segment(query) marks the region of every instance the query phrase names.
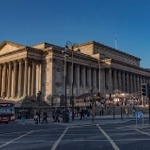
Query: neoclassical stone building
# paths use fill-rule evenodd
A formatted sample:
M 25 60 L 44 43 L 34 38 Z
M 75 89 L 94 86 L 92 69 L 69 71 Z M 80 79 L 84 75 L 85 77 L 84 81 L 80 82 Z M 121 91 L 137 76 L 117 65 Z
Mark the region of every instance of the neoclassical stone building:
M 38 91 L 42 91 L 42 99 L 46 101 L 51 104 L 51 101 L 58 104 L 60 103 L 60 96 L 64 91 L 64 55 L 68 54 L 66 67 L 67 67 L 67 94 L 68 98 L 73 90 L 73 96 L 78 96 L 83 94 L 88 93 L 93 89 L 93 92 L 99 92 L 105 97 L 116 90 L 120 90 L 121 92 L 130 94 L 139 93 L 141 90 L 141 83 L 146 82 L 150 82 L 150 69 L 145 69 L 140 67 L 140 58 L 131 55 L 121 51 L 104 45 L 94 41 L 77 45 L 71 48 L 72 50 L 67 49 L 54 45 L 46 43 L 42 43 L 32 46 L 26 46 L 7 41 L 5 41 L 0 44 L 0 98 L 4 99 L 17 101 L 27 96 L 28 97 L 36 98 Z M 73 73 L 73 87 L 72 84 L 72 71 Z M 65 54 L 61 53 L 65 50 Z M 72 68 L 72 62 L 73 64 L 73 71 Z

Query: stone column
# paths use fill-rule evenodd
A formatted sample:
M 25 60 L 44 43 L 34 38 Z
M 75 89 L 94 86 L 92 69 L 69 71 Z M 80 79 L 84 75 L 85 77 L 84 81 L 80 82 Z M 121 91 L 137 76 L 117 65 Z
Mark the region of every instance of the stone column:
M 39 65 L 39 91 L 41 91 L 41 72 L 42 68 L 40 67 L 42 67 L 40 63 Z
M 85 93 L 86 87 L 86 81 L 85 70 L 85 66 L 83 66 L 82 71 L 82 75 L 83 87 L 83 93 Z
M 11 95 L 11 90 L 12 84 L 11 86 L 12 81 L 11 83 L 12 79 L 11 81 L 12 77 L 12 66 L 11 61 L 8 65 L 8 81 L 7 94 L 8 99 Z
M 114 72 L 114 90 L 117 90 L 118 89 L 117 82 L 117 73 L 115 69 L 113 70 Z
M 28 64 L 28 81 L 27 79 L 28 83 L 27 89 L 28 93 L 27 91 L 29 97 L 30 95 L 31 97 L 31 78 L 32 80 L 31 75 L 31 64 Z
M 3 99 L 6 95 L 6 64 L 4 64 L 2 74 L 2 94 L 1 92 Z
M 70 63 L 67 64 L 68 68 L 68 73 L 67 71 L 68 75 L 68 81 L 70 84 L 70 94 L 72 89 L 72 84 L 75 84 L 74 82 L 76 81 L 73 81 L 74 79 L 73 80 L 74 76 L 74 71 L 75 65 L 72 66 L 74 67 L 73 70 L 72 70 L 72 67 Z M 72 77 L 72 72 L 73 71 L 73 75 Z M 74 86 L 75 85 L 73 85 L 73 86 Z
M 118 71 L 118 90 L 122 91 L 121 76 L 121 72 L 119 71 Z
M 112 69 L 110 67 L 109 72 L 109 93 L 112 93 Z
M 128 71 L 126 75 L 127 83 L 127 93 L 129 93 L 129 87 L 130 89 L 129 85 L 130 87 L 129 80 L 129 74 Z
M 35 70 L 36 72 L 35 67 L 35 63 L 36 62 L 32 61 L 32 74 L 31 87 L 31 96 L 35 96 L 36 95 L 35 90 Z
M 14 99 L 16 96 L 16 89 L 17 77 L 16 79 L 17 75 L 17 62 L 15 60 L 13 63 L 13 82 L 12 95 Z
M 132 93 L 136 92 L 135 91 L 135 80 L 134 76 L 136 75 L 132 74 L 132 86 L 133 92 Z
M 102 77 L 102 73 L 100 60 L 98 60 L 98 77 L 96 82 L 98 82 L 97 86 L 98 84 L 98 92 L 102 94 L 102 87 L 101 89 L 102 85 L 102 81 L 101 83 Z
M 140 82 L 139 75 L 137 75 L 137 92 L 140 92 Z
M 22 62 L 23 61 L 19 60 L 19 69 L 18 82 L 18 97 L 21 97 L 22 95 L 22 86 L 23 88 L 22 80 Z
M 132 74 L 132 93 L 136 92 L 135 91 L 135 81 L 134 74 Z
M 76 68 L 77 72 L 77 95 L 80 95 L 80 69 L 79 65 L 75 66 L 78 68 Z
M 36 64 L 36 92 L 37 94 L 40 90 L 41 92 L 41 64 Z
M 28 79 L 28 62 L 26 58 L 24 61 L 25 65 L 24 72 L 24 96 L 27 96 L 27 87 L 28 81 L 27 83 Z
M 91 68 L 88 68 L 88 87 L 90 91 L 91 89 Z
M 138 93 L 137 92 L 137 76 L 138 75 L 134 74 L 134 92 Z
M 125 82 L 126 84 L 125 79 L 125 72 L 123 70 L 122 75 L 123 84 L 122 87 L 122 92 L 126 92 L 126 87 Z
M 39 84 L 39 72 L 38 65 L 37 63 L 35 67 L 36 69 L 36 95 L 38 93 L 39 89 L 38 90 Z
M 93 73 L 93 85 L 95 90 L 97 90 L 96 77 L 96 68 L 94 68 Z
M 131 76 L 133 76 L 131 72 L 130 75 L 130 92 L 133 93 L 133 77 Z
M 106 83 L 107 79 L 106 74 L 106 69 L 103 69 L 102 73 L 103 79 L 103 89 L 104 97 L 106 97 L 107 90 L 106 87 L 107 84 Z
M 140 85 L 143 83 L 142 76 L 140 76 Z

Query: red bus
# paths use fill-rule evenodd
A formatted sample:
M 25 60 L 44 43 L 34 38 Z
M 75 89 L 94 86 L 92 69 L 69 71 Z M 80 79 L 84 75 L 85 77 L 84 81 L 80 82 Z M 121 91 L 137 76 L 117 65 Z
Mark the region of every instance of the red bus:
M 0 103 L 0 122 L 2 122 L 7 123 L 15 120 L 15 111 L 14 104 L 12 103 L 8 103 L 10 102 L 6 103 L 8 102 L 4 103 Z

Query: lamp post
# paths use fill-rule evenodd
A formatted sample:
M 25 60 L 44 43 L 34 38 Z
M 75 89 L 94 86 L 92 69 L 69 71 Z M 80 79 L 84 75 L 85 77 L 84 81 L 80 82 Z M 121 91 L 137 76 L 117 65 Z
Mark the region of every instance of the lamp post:
M 113 100 L 113 119 L 115 119 L 115 106 L 114 97 Z
M 74 94 L 73 90 L 74 80 L 73 67 L 74 69 L 74 46 L 77 44 L 72 44 L 69 40 L 67 43 L 66 41 L 66 46 L 65 46 L 67 49 L 72 48 L 70 49 L 71 51 L 71 65 L 72 63 L 71 68 L 71 94 L 70 99 L 72 106 L 72 122 L 74 119 Z
M 99 81 L 99 94 L 100 92 L 100 88 L 101 84 L 100 80 L 101 72 L 100 74 L 101 68 L 100 61 L 100 57 L 98 61 L 99 73 L 99 79 L 98 77 Z
M 68 55 L 63 51 L 64 55 L 64 107 L 63 118 L 63 122 L 67 123 L 68 121 L 68 119 L 67 116 L 68 118 L 67 113 L 67 89 L 66 91 L 67 85 L 67 59 Z
M 39 108 L 39 121 L 40 123 L 40 119 L 41 109 L 40 111 L 41 103 L 41 94 L 42 94 L 40 90 L 37 94 L 37 100 Z
M 95 111 L 95 101 L 93 95 L 93 93 L 94 87 L 91 88 L 92 101 L 92 123 L 94 123 L 94 119 Z

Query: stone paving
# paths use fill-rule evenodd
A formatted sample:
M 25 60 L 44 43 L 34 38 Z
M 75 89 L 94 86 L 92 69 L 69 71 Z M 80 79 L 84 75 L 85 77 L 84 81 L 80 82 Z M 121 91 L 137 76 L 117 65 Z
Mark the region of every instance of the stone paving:
M 127 116 L 123 115 L 121 120 L 121 115 L 115 115 L 115 119 L 113 116 L 114 115 L 105 115 L 103 116 L 94 116 L 94 121 L 92 121 L 92 116 L 83 118 L 81 121 L 79 117 L 76 117 L 73 122 L 71 119 L 70 119 L 68 123 L 63 123 L 62 118 L 60 118 L 60 122 L 54 122 L 52 118 L 48 118 L 48 124 L 53 124 L 68 125 L 68 126 L 75 125 L 79 125 L 94 124 L 106 124 L 126 122 L 132 120 L 136 120 L 136 117 L 132 115 Z M 26 119 L 25 122 L 25 124 L 35 124 L 34 120 L 32 119 Z M 144 114 L 143 117 L 144 119 L 149 118 L 149 115 L 148 114 Z M 22 120 L 20 119 L 15 121 L 18 122 L 16 123 L 22 124 Z M 42 123 L 42 119 L 41 117 L 41 121 Z

